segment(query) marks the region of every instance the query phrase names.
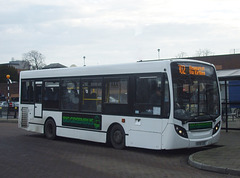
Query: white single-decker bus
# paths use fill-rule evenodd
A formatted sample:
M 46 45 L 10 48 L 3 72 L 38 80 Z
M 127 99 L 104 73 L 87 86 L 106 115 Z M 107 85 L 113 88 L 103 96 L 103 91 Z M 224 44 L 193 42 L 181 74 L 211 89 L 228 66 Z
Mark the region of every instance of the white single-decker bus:
M 67 68 L 30 71 L 24 71 L 20 73 L 20 95 L 19 118 L 19 127 L 30 131 L 44 134 L 49 139 L 53 139 L 58 136 L 111 144 L 114 148 L 121 149 L 125 147 L 135 147 L 153 149 L 159 150 L 164 149 L 172 149 L 198 147 L 214 144 L 220 139 L 221 115 L 219 87 L 214 65 L 194 60 L 180 59 L 170 59 L 168 60 L 144 61 L 128 64 Z

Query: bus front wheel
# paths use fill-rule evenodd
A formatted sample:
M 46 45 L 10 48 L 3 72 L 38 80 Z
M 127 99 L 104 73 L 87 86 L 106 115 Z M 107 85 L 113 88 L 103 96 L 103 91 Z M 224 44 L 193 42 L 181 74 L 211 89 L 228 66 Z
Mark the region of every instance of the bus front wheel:
M 123 126 L 121 126 L 117 124 L 118 125 L 114 125 L 111 130 L 110 135 L 110 139 L 112 146 L 116 149 L 123 149 L 125 146 L 125 133 L 122 127 Z
M 48 119 L 45 124 L 44 129 L 44 133 L 47 139 L 51 139 L 52 140 L 56 138 L 56 125 L 54 121 L 55 120 L 49 119 Z

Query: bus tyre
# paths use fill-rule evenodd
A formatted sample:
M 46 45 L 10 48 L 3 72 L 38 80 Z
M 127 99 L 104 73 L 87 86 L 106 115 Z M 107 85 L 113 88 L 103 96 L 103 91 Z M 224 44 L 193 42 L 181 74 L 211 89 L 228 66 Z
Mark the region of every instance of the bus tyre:
M 110 133 L 110 139 L 112 146 L 116 149 L 123 149 L 125 146 L 125 133 L 122 127 L 123 126 L 118 125 L 114 125 L 111 130 Z
M 45 124 L 44 129 L 44 133 L 47 139 L 51 139 L 52 140 L 56 138 L 56 126 L 55 122 L 51 119 L 48 119 Z

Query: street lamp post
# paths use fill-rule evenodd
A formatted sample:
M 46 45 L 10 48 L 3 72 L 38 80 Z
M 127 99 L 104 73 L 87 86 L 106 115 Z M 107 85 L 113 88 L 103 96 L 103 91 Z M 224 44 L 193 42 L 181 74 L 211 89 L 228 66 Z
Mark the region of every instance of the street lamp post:
M 157 49 L 158 53 L 158 59 L 160 59 L 160 49 Z
M 85 58 L 87 57 L 83 56 L 84 64 L 83 66 L 85 67 L 86 66 L 85 63 Z

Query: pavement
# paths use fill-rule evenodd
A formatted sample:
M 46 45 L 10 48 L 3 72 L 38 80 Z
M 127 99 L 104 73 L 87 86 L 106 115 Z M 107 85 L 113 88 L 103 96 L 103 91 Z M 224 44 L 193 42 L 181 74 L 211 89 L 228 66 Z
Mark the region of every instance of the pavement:
M 216 145 L 208 147 L 206 147 L 206 150 L 200 151 L 193 154 L 189 156 L 188 162 L 190 165 L 199 169 L 211 171 L 215 172 L 240 176 L 240 130 L 229 130 L 227 133 L 225 129 L 221 131 L 221 136 L 219 141 Z
M 221 136 L 219 142 L 215 145 L 206 147 L 201 151 L 195 153 L 189 156 L 188 163 L 192 166 L 199 169 L 216 172 L 220 173 L 240 176 L 240 130 L 229 130 L 227 133 L 225 130 L 221 130 Z M 17 123 L 18 120 L 13 118 L 9 119 L 6 119 L 0 118 L 0 123 L 3 122 L 10 122 Z
M 18 119 L 16 118 L 7 118 L 9 119 L 5 118 L 0 118 L 0 123 L 3 122 L 7 123 L 5 122 L 12 123 L 17 123 L 18 121 Z

